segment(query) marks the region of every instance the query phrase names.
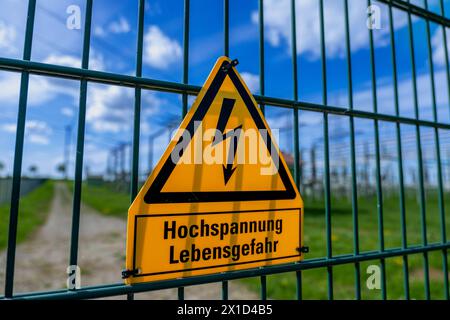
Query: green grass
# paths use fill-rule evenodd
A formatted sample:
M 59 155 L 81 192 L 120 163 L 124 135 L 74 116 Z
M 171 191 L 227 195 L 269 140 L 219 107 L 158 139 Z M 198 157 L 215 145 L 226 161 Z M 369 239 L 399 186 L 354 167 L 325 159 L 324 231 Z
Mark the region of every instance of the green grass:
M 54 192 L 54 184 L 52 180 L 48 180 L 37 188 L 20 199 L 19 212 L 19 219 L 17 235 L 17 241 L 20 242 L 26 239 L 39 226 L 45 222 L 50 209 L 50 205 Z M 4 204 L 0 206 L 0 250 L 7 246 L 9 215 L 9 204 Z
M 326 257 L 326 234 L 323 203 L 305 198 L 304 242 L 306 246 L 310 246 L 310 253 L 306 255 L 306 259 Z M 333 255 L 353 254 L 353 240 L 351 204 L 348 200 L 332 199 L 332 239 Z M 378 228 L 378 220 L 375 197 L 358 198 L 359 214 L 359 235 L 360 251 L 379 250 Z M 401 247 L 401 226 L 398 194 L 392 190 L 384 191 L 385 198 L 383 203 L 385 248 L 394 248 Z M 406 198 L 406 229 L 408 245 L 422 245 L 421 228 L 421 219 L 418 201 L 414 191 L 408 190 Z M 302 272 L 303 294 L 304 299 L 327 299 L 327 272 L 325 267 L 320 269 L 306 270 Z M 355 269 L 353 264 L 333 267 L 334 299 L 355 299 Z M 388 299 L 404 299 L 403 274 L 403 261 L 401 257 L 386 259 L 386 288 Z M 269 276 L 267 279 L 268 297 L 275 299 L 294 299 L 296 291 L 296 276 L 292 273 Z M 440 241 L 440 220 L 436 191 L 427 191 L 426 205 L 427 241 L 431 243 Z M 409 274 L 411 298 L 424 299 L 423 254 L 409 255 Z M 436 299 L 442 299 L 444 295 L 442 264 L 442 252 L 430 252 L 429 257 L 431 298 Z M 368 265 L 375 264 L 379 265 L 379 260 L 361 263 L 361 286 L 363 299 L 381 299 L 381 290 L 369 290 L 366 286 L 367 277 L 366 270 Z M 242 280 L 257 292 L 260 287 L 258 277 Z M 450 230 L 450 217 L 447 217 L 447 230 Z M 450 194 L 446 194 L 444 199 L 450 199 Z
M 114 190 L 114 186 L 104 185 L 101 186 L 91 185 L 85 183 L 82 187 L 82 202 L 88 205 L 92 208 L 105 215 L 114 216 L 125 218 L 127 217 L 128 208 L 130 204 L 130 199 L 128 194 L 123 192 L 119 192 Z M 68 183 L 70 189 L 73 190 L 73 181 Z
M 309 197 L 304 197 L 305 203 L 304 242 L 311 249 L 305 259 L 326 257 L 326 233 L 323 201 L 319 199 L 314 200 Z M 332 198 L 332 237 L 333 255 L 353 254 L 353 239 L 352 208 L 350 200 Z M 104 214 L 126 218 L 129 203 L 129 194 L 114 191 L 112 186 L 90 186 L 84 183 L 82 201 Z M 378 230 L 378 218 L 376 208 L 376 196 L 358 198 L 360 252 L 379 249 Z M 401 247 L 401 229 L 399 199 L 396 190 L 385 189 L 383 195 L 385 249 Z M 422 244 L 420 211 L 416 191 L 406 190 L 406 231 L 409 246 Z M 354 264 L 333 267 L 334 287 L 334 299 L 355 299 L 355 279 Z M 327 299 L 327 274 L 325 268 L 303 271 L 303 295 L 305 299 Z M 386 259 L 387 299 L 404 299 L 403 276 L 403 261 L 401 257 Z M 293 273 L 267 276 L 268 297 L 272 299 L 295 299 L 296 279 Z M 440 220 L 436 190 L 427 190 L 426 198 L 427 234 L 428 243 L 440 242 Z M 423 254 L 409 256 L 410 292 L 411 298 L 424 299 L 423 264 Z M 431 252 L 429 255 L 431 294 L 432 299 L 443 299 L 442 252 Z M 366 283 L 367 278 L 366 269 L 369 264 L 379 264 L 379 260 L 361 263 L 361 286 L 363 299 L 381 299 L 381 290 L 367 290 Z M 241 280 L 257 293 L 260 288 L 259 277 Z M 450 230 L 450 219 L 448 215 L 450 204 L 446 204 L 447 218 L 447 230 Z M 450 193 L 443 198 L 450 199 Z

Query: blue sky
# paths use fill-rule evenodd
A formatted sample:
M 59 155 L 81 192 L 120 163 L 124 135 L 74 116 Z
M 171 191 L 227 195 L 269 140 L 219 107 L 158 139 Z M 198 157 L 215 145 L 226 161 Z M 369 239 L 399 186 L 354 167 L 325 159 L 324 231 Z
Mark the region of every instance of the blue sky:
M 70 170 L 73 175 L 79 88 L 79 82 L 32 75 L 29 89 L 24 161 L 24 174 L 32 164 L 38 166 L 40 175 L 58 176 L 56 166 L 63 161 L 65 127 L 71 127 L 71 151 Z M 110 151 L 122 143 L 130 143 L 132 135 L 134 89 L 89 83 L 88 90 L 85 166 L 92 174 L 104 174 Z M 134 74 L 136 45 L 137 1 L 94 0 L 90 68 L 111 72 Z M 183 51 L 183 0 L 153 0 L 146 3 L 143 77 L 181 82 Z M 68 5 L 79 5 L 84 20 L 85 0 L 38 0 L 31 60 L 80 67 L 83 29 L 73 31 L 66 28 L 67 10 Z M 265 95 L 292 99 L 293 91 L 289 0 L 265 0 Z M 217 57 L 223 54 L 223 14 L 221 1 L 191 0 L 189 62 L 189 83 L 199 85 L 204 82 Z M 300 101 L 322 103 L 322 89 L 318 0 L 298 0 L 296 8 L 297 20 L 297 53 Z M 238 71 L 242 74 L 252 92 L 259 93 L 259 53 L 257 1 L 230 0 L 230 57 L 239 59 Z M 168 128 L 173 128 L 181 119 L 181 96 L 173 94 L 144 91 L 141 128 L 140 171 L 144 177 L 149 168 L 149 136 L 156 136 L 153 146 L 153 165 L 165 149 L 170 135 Z M 328 105 L 348 107 L 347 78 L 347 61 L 345 53 L 345 30 L 342 0 L 325 0 L 325 33 L 327 57 Z M 369 34 L 366 25 L 366 0 L 349 0 L 354 92 L 354 108 L 371 112 L 373 107 L 370 65 Z M 20 77 L 17 73 L 0 71 L 0 160 L 5 166 L 0 175 L 11 174 L 12 167 Z M 391 50 L 387 6 L 375 2 L 381 9 L 381 29 L 374 30 L 378 109 L 380 113 L 394 114 Z M 0 56 L 21 59 L 23 46 L 27 0 L 0 0 Z M 402 116 L 414 117 L 407 15 L 394 9 L 394 19 L 399 81 L 400 112 Z M 421 119 L 432 120 L 431 90 L 425 24 L 423 19 L 413 17 L 413 21 L 420 115 Z M 450 123 L 450 118 L 442 29 L 431 23 L 431 34 L 439 121 Z M 307 163 L 312 146 L 316 146 L 320 164 L 322 153 L 322 114 L 300 111 L 300 143 L 302 155 Z M 349 157 L 348 117 L 330 116 L 331 160 L 337 171 L 348 165 Z M 285 152 L 292 152 L 292 111 L 268 106 L 266 116 L 271 128 L 281 130 L 279 144 Z M 381 122 L 382 168 L 396 177 L 396 161 L 395 128 L 393 123 Z M 407 179 L 412 184 L 416 168 L 415 127 L 403 125 L 402 131 Z M 356 120 L 357 157 L 363 159 L 366 148 L 373 155 L 373 120 Z M 435 181 L 434 135 L 431 129 L 422 129 L 421 135 L 425 160 L 430 171 L 430 181 Z M 450 186 L 450 132 L 441 130 L 440 135 L 446 183 Z M 432 11 L 439 12 L 438 0 L 428 2 Z M 450 14 L 450 1 L 445 1 L 446 13 Z M 372 156 L 368 165 L 373 171 L 374 165 Z M 310 172 L 305 162 L 305 178 Z M 422 6 L 423 1 L 411 1 Z M 357 164 L 364 167 L 362 159 Z

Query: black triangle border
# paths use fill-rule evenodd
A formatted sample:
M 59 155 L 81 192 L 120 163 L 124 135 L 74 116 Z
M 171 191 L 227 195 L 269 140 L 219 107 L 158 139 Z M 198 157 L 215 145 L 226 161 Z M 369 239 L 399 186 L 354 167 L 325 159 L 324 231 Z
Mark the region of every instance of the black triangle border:
M 207 202 L 251 201 L 293 199 L 296 197 L 296 193 L 284 165 L 280 160 L 278 172 L 286 190 L 282 191 L 278 190 L 272 191 L 228 191 L 224 192 L 220 191 L 206 192 L 161 192 L 165 183 L 177 164 L 172 161 L 172 157 L 168 157 L 152 184 L 147 191 L 144 197 L 144 201 L 148 204 L 167 203 L 184 203 Z M 193 138 L 195 131 L 194 122 L 202 120 L 206 114 L 227 75 L 233 83 L 241 96 L 255 123 L 258 129 L 267 129 L 252 100 L 233 68 L 223 71 L 223 67 L 230 62 L 224 61 L 216 74 L 198 107 L 185 129 Z M 267 135 L 266 146 L 272 146 L 268 150 L 273 160 L 272 150 L 276 150 L 273 144 L 271 135 Z M 183 143 L 181 138 L 176 145 Z

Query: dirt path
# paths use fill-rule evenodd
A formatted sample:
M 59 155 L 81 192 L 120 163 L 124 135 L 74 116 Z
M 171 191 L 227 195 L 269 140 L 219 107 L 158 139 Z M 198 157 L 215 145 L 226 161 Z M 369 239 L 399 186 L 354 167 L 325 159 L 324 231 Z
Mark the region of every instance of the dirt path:
M 69 257 L 71 220 L 72 196 L 64 183 L 56 183 L 55 188 L 55 194 L 47 221 L 29 240 L 17 246 L 14 292 L 21 292 L 49 290 L 65 288 L 66 278 L 65 272 Z M 126 222 L 122 219 L 100 215 L 92 209 L 83 205 L 81 211 L 79 250 L 79 264 L 82 274 L 81 282 L 82 286 L 121 282 L 120 272 L 124 265 Z M 221 291 L 221 283 L 187 287 L 185 293 L 186 299 L 220 299 Z M 229 290 L 231 299 L 257 299 L 257 295 L 239 283 L 230 282 Z M 135 299 L 176 299 L 176 289 L 171 289 L 147 293 L 137 294 Z M 0 288 L 4 288 L 4 269 L 6 257 L 6 250 L 0 253 Z M 124 297 L 114 297 L 118 299 Z

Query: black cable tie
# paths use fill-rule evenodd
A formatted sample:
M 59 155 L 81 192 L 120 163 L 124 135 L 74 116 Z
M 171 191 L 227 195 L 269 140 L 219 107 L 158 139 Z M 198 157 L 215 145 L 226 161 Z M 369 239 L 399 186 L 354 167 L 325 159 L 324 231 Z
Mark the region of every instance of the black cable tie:
M 230 62 L 223 65 L 221 69 L 222 69 L 223 72 L 227 73 L 230 68 L 233 67 L 237 66 L 239 63 L 238 59 L 235 59 Z
M 122 271 L 122 279 L 125 279 L 135 275 L 139 274 L 140 270 L 138 269 L 131 270 L 125 269 L 123 270 Z
M 302 246 L 304 247 L 297 248 L 297 251 L 301 253 L 309 253 L 309 247 L 307 246 Z

